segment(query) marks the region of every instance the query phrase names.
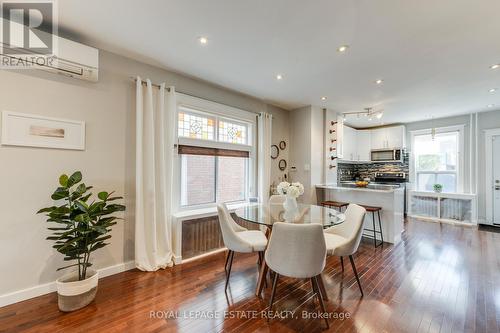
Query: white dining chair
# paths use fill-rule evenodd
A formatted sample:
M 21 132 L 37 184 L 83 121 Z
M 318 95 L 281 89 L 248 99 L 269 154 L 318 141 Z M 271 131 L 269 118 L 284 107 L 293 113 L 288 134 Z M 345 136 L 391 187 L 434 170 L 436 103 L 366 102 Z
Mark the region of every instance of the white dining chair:
M 264 233 L 259 230 L 249 230 L 237 224 L 232 217 L 226 205 L 222 203 L 217 205 L 218 217 L 224 244 L 229 250 L 225 263 L 226 277 L 225 290 L 227 290 L 233 260 L 235 252 L 248 253 L 257 252 L 259 255 L 260 263 L 264 256 L 262 252 L 266 249 L 267 243 L 267 239 Z
M 283 204 L 286 200 L 286 195 L 271 195 L 269 199 L 269 204 L 273 205 L 276 204 Z
M 321 310 L 325 313 L 325 309 L 322 292 L 318 279 L 325 266 L 326 250 L 325 239 L 323 235 L 323 226 L 320 224 L 297 224 L 277 222 L 273 224 L 273 229 L 265 255 L 265 260 L 270 270 L 274 272 L 274 276 L 271 297 L 269 305 L 269 310 L 271 313 L 276 290 L 277 283 L 280 275 L 294 278 L 306 279 L 310 279 L 315 293 L 319 300 Z M 328 328 L 329 326 L 328 321 L 325 315 L 325 321 Z
M 349 204 L 345 212 L 345 221 L 338 225 L 329 228 L 324 231 L 324 236 L 328 255 L 333 256 L 339 256 L 341 260 L 342 270 L 344 270 L 343 257 L 348 256 L 362 296 L 364 295 L 360 281 L 354 261 L 353 255 L 357 252 L 362 236 L 364 219 L 366 211 L 365 208 L 355 204 Z

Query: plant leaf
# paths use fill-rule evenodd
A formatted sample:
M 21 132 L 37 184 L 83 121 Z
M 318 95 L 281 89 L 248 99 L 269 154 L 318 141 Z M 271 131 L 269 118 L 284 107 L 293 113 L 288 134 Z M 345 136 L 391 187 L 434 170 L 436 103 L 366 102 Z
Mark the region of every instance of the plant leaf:
M 98 193 L 98 198 L 104 201 L 108 198 L 109 195 L 108 192 L 103 191 Z
M 67 188 L 69 188 L 78 183 L 82 180 L 82 175 L 80 171 L 75 171 L 68 179 L 67 184 Z
M 68 181 L 68 176 L 65 174 L 64 174 L 59 177 L 59 184 L 64 187 L 67 187 Z

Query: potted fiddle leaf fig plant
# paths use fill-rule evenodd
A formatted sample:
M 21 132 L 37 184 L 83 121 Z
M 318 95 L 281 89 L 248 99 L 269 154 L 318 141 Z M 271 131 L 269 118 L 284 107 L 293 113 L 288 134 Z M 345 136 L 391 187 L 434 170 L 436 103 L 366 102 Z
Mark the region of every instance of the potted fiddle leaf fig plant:
M 59 177 L 59 186 L 50 197 L 59 204 L 41 209 L 36 214 L 45 213 L 52 233 L 47 239 L 55 242 L 53 247 L 64 256 L 64 260 L 70 264 L 56 270 L 74 268 L 71 272 L 64 275 L 56 281 L 58 294 L 58 305 L 60 310 L 66 312 L 77 310 L 91 303 L 96 296 L 98 281 L 98 272 L 91 268 L 92 264 L 90 258 L 93 252 L 109 244 L 111 227 L 121 219 L 114 214 L 125 210 L 125 206 L 115 202 L 123 197 L 113 196 L 113 192 L 99 192 L 95 198 L 91 192 L 92 186 L 88 186 L 82 182 L 82 173 L 78 171 L 69 176 L 64 174 Z

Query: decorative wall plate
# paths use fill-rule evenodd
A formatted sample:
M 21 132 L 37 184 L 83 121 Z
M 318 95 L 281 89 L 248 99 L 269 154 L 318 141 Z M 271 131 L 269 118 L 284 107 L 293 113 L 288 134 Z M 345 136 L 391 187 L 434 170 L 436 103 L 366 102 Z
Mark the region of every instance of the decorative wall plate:
M 276 145 L 272 145 L 271 148 L 271 158 L 274 159 L 278 158 L 279 154 L 279 147 Z

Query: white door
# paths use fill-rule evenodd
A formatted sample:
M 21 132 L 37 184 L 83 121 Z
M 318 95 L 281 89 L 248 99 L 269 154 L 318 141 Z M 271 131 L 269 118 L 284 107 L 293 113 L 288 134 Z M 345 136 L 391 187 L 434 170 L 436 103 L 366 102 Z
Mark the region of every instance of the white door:
M 500 135 L 496 135 L 498 136 L 493 136 L 492 146 L 493 166 L 492 172 L 493 180 L 493 184 L 491 184 L 493 188 L 493 224 L 500 224 Z

